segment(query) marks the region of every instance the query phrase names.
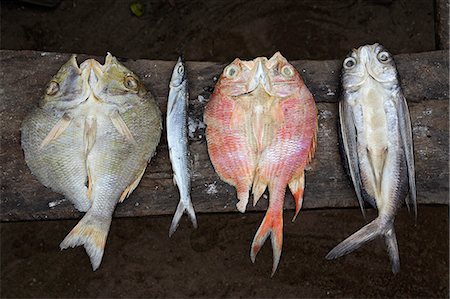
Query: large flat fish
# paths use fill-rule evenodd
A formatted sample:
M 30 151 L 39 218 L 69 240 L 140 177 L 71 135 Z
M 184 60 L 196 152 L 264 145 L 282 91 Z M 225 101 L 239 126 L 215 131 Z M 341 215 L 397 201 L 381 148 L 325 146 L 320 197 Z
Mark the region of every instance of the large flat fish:
M 216 171 L 223 180 L 237 188 L 237 209 L 244 213 L 249 199 L 249 191 L 253 194 L 254 206 L 268 187 L 269 191 L 269 207 L 253 241 L 250 254 L 251 259 L 254 263 L 257 254 L 267 238 L 271 236 L 273 252 L 272 276 L 276 271 L 281 255 L 283 232 L 283 207 L 286 187 L 289 187 L 294 196 L 296 207 L 295 217 L 298 213 L 302 204 L 304 187 L 304 169 L 311 160 L 315 152 L 317 123 L 317 109 L 313 98 L 297 71 L 279 52 L 271 58 L 260 57 L 250 61 L 235 60 L 225 68 L 217 83 L 205 110 L 204 118 L 207 126 L 206 133 L 209 154 Z
M 87 60 L 78 66 L 74 55 L 51 80 L 39 105 L 24 121 L 22 127 L 22 145 L 27 163 L 33 174 L 46 186 L 62 194 L 73 203 L 77 209 L 86 213 L 60 245 L 61 249 L 83 245 L 90 258 L 93 269 L 97 269 L 101 262 L 115 206 L 129 196 L 139 183 L 160 139 L 162 126 L 160 112 L 152 96 L 147 92 L 137 76 L 117 61 L 112 55 L 108 54 L 103 65 L 92 59 Z

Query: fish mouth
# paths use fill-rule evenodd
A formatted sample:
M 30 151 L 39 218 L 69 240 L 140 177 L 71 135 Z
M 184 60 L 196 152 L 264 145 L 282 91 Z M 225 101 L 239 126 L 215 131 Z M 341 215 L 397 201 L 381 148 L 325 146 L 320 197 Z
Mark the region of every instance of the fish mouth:
M 254 73 L 248 84 L 247 93 L 249 93 L 253 91 L 261 85 L 265 90 L 267 93 L 271 88 L 271 83 L 269 78 L 267 75 L 267 70 L 265 65 L 263 61 L 265 62 L 264 58 L 258 58 L 257 65 Z
M 367 61 L 364 65 L 365 72 L 360 72 L 352 74 L 350 76 L 358 79 L 354 80 L 358 82 L 351 84 L 345 84 L 346 88 L 356 89 L 357 88 L 366 83 L 370 79 L 382 84 L 392 82 L 392 80 L 388 79 L 384 80 L 379 77 L 370 67 L 371 62 Z
M 95 96 L 94 92 L 93 92 L 98 83 L 100 79 L 104 74 L 103 67 L 99 62 L 94 59 L 88 59 L 81 64 L 80 67 L 82 74 L 90 90 L 90 93 L 87 99 L 91 98 L 98 102 L 104 102 L 96 96 Z
M 186 68 L 183 56 L 181 53 L 176 63 L 172 72 L 172 74 L 169 85 L 170 88 L 178 88 L 183 86 L 183 85 L 187 80 L 187 75 Z M 180 75 L 179 68 L 183 69 L 181 74 Z

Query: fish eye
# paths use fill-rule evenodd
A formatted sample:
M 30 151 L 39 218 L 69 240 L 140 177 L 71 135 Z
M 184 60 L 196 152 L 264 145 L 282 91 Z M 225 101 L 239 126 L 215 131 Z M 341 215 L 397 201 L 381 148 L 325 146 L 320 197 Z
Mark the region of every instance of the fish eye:
M 46 94 L 50 96 L 53 95 L 54 95 L 58 92 L 60 88 L 58 83 L 54 81 L 51 81 L 48 85 L 46 90 Z
M 381 51 L 383 52 L 378 53 L 377 57 L 380 62 L 385 63 L 391 60 L 391 57 L 389 53 L 385 51 Z
M 345 59 L 343 65 L 345 69 L 352 69 L 356 64 L 356 59 L 352 57 L 349 57 Z
M 230 65 L 225 69 L 224 73 L 226 77 L 232 79 L 238 76 L 239 70 L 237 66 L 235 65 Z
M 129 75 L 127 75 L 124 80 L 124 86 L 129 89 L 136 90 L 137 90 L 138 86 L 138 82 L 133 76 Z
M 286 78 L 290 78 L 293 77 L 294 73 L 294 71 L 292 67 L 288 65 L 284 65 L 286 66 L 283 66 L 281 70 L 281 74 Z
M 178 67 L 177 71 L 179 75 L 182 75 L 184 72 L 184 67 L 181 63 Z

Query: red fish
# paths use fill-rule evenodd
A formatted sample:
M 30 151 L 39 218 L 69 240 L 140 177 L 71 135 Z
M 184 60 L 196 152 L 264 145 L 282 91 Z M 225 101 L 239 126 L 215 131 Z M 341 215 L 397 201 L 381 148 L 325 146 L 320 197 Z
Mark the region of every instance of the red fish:
M 204 119 L 207 126 L 206 133 L 209 155 L 216 171 L 222 179 L 237 189 L 237 209 L 241 212 L 245 212 L 249 197 L 249 191 L 253 193 L 253 204 L 254 206 L 268 187 L 270 193 L 268 210 L 254 238 L 250 254 L 252 263 L 267 237 L 271 236 L 273 252 L 273 261 L 272 276 L 276 271 L 281 255 L 283 232 L 283 209 L 285 190 L 288 185 L 294 197 L 296 205 L 295 219 L 302 205 L 304 186 L 304 169 L 313 157 L 316 146 L 317 122 L 317 109 L 312 95 L 295 69 L 278 51 L 272 58 L 259 57 L 251 61 L 243 61 L 236 59 L 225 68 L 205 109 Z

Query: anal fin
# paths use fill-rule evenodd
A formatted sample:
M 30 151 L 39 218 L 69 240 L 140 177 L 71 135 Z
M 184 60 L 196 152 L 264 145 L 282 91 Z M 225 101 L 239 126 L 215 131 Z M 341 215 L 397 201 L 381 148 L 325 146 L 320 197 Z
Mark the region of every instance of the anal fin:
M 304 172 L 302 171 L 301 175 L 297 178 L 293 178 L 289 183 L 289 187 L 293 195 L 296 206 L 295 214 L 292 220 L 292 222 L 294 222 L 302 206 L 303 201 L 304 187 L 305 180 L 304 176 Z
M 313 134 L 311 146 L 309 151 L 308 154 L 307 164 L 309 164 L 312 160 L 314 157 L 317 146 L 317 123 Z
M 59 137 L 68 127 L 73 119 L 67 114 L 64 114 L 62 117 L 55 125 L 44 139 L 41 144 L 40 146 L 41 150 L 43 148 Z
M 146 166 L 148 164 L 145 164 L 142 170 L 136 178 L 124 191 L 121 196 L 119 200 L 120 203 L 124 201 L 125 199 L 129 197 L 129 196 L 135 189 L 138 185 L 142 178 L 145 172 Z

